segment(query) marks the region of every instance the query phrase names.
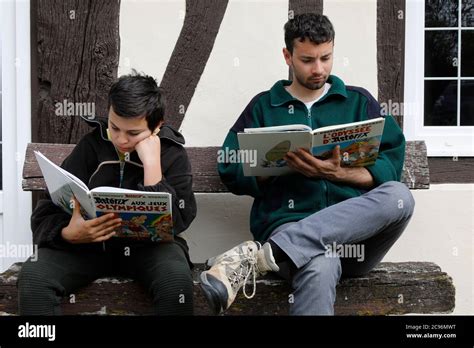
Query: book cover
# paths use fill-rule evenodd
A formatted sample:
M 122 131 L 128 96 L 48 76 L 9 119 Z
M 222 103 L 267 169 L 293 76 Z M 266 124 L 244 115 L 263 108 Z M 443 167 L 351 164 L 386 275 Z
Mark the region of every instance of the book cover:
M 53 203 L 62 208 L 66 212 L 72 215 L 71 197 L 74 195 L 81 205 L 81 212 L 85 219 L 92 219 L 108 213 L 113 213 L 118 217 L 122 218 L 121 226 L 116 230 L 116 237 L 129 238 L 139 240 L 168 241 L 173 239 L 172 208 L 172 197 L 170 193 L 164 192 L 148 192 L 111 187 L 98 187 L 91 190 L 81 180 L 52 162 L 39 152 L 35 151 L 35 155 L 42 172 Z
M 333 149 L 336 145 L 340 145 L 340 150 L 342 165 L 355 167 L 358 166 L 366 166 L 374 164 L 378 156 L 379 149 L 381 142 L 385 119 L 383 118 L 376 118 L 378 119 L 369 120 L 347 125 L 342 128 L 324 127 L 313 133 L 312 144 L 312 153 L 316 158 L 325 159 L 331 157 Z
M 335 146 L 340 144 L 341 165 L 348 166 L 366 166 L 375 163 L 378 153 L 381 141 L 385 119 L 381 117 L 380 118 L 344 124 L 335 125 L 312 130 L 308 125 L 294 125 L 270 127 L 252 128 L 246 129 L 238 134 L 240 162 L 245 176 L 271 176 L 288 174 L 293 170 L 287 166 L 284 156 L 289 151 L 294 151 L 299 148 L 305 148 L 310 149 L 314 156 L 321 159 L 326 159 L 330 157 Z M 255 161 L 244 160 L 255 157 Z

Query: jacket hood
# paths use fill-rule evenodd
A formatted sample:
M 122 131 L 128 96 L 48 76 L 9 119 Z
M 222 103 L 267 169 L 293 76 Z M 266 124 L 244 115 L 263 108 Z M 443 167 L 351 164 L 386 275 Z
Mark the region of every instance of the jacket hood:
M 184 145 L 185 144 L 185 140 L 182 134 L 169 125 L 164 124 L 161 128 L 159 134 L 160 139 L 166 139 L 174 142 L 180 145 Z
M 183 146 L 185 144 L 185 140 L 182 134 L 169 125 L 164 124 L 161 128 L 159 134 L 160 139 L 166 139 Z M 90 126 L 94 127 L 98 129 L 102 138 L 107 141 L 109 141 L 107 134 L 108 122 L 106 118 L 100 117 L 94 119 L 90 119 L 82 117 L 85 122 Z

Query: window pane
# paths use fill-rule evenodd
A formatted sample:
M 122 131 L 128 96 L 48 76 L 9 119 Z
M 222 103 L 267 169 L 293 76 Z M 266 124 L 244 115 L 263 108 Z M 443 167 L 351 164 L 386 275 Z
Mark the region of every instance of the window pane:
M 425 31 L 425 77 L 457 77 L 458 37 L 458 31 Z
M 469 80 L 467 81 L 461 81 L 461 108 L 460 113 L 461 111 L 460 122 L 461 126 L 474 126 L 474 80 Z
M 462 3 L 462 12 L 461 16 L 462 20 L 462 26 L 465 27 L 474 27 L 474 0 L 463 0 Z
M 461 33 L 461 77 L 474 77 L 474 30 L 463 30 Z
M 424 126 L 457 126 L 457 80 L 442 80 L 440 81 L 425 81 L 424 116 Z
M 458 0 L 429 0 L 425 2 L 425 27 L 453 27 L 458 26 Z

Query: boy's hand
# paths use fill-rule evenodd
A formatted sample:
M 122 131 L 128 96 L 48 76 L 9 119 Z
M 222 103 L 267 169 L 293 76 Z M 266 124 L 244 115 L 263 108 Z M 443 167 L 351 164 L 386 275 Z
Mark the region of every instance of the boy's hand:
M 89 220 L 84 220 L 80 212 L 80 204 L 74 196 L 73 199 L 73 213 L 69 225 L 62 229 L 61 236 L 67 241 L 74 244 L 97 242 L 102 242 L 112 237 L 115 233 L 114 229 L 120 226 L 122 221 L 120 218 L 116 219 L 114 213 L 107 214 L 100 217 Z
M 158 162 L 159 164 L 160 160 L 161 144 L 160 138 L 156 134 L 160 131 L 157 129 L 148 137 L 136 144 L 135 149 L 138 155 L 144 166 L 149 165 L 154 165 Z
M 151 135 L 138 143 L 135 148 L 139 157 L 143 164 L 144 170 L 144 186 L 153 185 L 158 183 L 162 180 L 161 161 L 161 143 L 160 138 L 156 135 L 160 131 L 159 126 Z

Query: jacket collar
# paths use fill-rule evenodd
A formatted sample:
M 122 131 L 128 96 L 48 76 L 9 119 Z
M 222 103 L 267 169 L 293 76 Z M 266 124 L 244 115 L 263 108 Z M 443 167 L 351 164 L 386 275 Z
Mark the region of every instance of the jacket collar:
M 286 80 L 281 80 L 276 82 L 270 90 L 270 99 L 271 105 L 275 107 L 283 105 L 289 102 L 300 101 L 291 95 L 286 91 L 285 86 L 291 85 L 292 81 Z M 334 75 L 330 75 L 327 82 L 331 84 L 331 87 L 326 95 L 322 100 L 323 100 L 331 95 L 340 95 L 346 98 L 348 97 L 345 85 L 344 85 L 343 81 Z

